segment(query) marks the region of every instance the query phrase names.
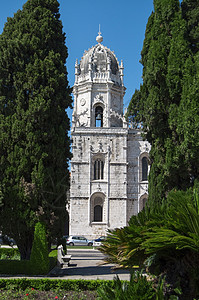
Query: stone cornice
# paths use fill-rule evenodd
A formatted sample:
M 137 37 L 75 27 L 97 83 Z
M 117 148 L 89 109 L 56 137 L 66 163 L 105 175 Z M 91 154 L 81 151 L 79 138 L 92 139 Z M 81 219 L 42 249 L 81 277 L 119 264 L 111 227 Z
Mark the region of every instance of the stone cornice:
M 93 135 L 97 136 L 98 135 L 102 135 L 106 134 L 109 135 L 113 134 L 122 135 L 126 135 L 128 134 L 128 130 L 127 128 L 117 127 L 108 128 L 90 127 L 75 127 L 73 132 L 72 133 L 73 135 L 77 134 Z

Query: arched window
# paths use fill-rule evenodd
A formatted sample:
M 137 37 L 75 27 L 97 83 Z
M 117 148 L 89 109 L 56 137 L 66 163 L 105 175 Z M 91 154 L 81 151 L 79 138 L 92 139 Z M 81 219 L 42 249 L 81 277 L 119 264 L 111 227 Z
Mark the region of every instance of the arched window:
M 95 109 L 95 127 L 103 127 L 103 108 L 101 106 L 97 106 Z
M 95 193 L 91 198 L 91 222 L 103 222 L 103 216 L 104 202 L 104 198 L 105 200 L 104 194 L 100 193 Z
M 94 222 L 102 222 L 102 206 L 100 205 L 96 205 L 94 208 Z
M 96 159 L 94 162 L 94 180 L 100 180 L 104 179 L 104 162 L 100 159 Z
M 147 195 L 145 195 L 141 197 L 139 201 L 139 211 L 142 211 L 145 206 L 146 206 L 147 200 Z
M 142 181 L 147 181 L 148 173 L 148 162 L 147 157 L 143 157 L 142 160 Z

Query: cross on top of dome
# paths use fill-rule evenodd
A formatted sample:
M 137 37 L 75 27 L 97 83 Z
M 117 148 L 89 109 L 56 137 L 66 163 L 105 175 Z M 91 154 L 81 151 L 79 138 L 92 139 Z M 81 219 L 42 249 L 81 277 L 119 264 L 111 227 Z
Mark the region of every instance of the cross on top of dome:
M 103 41 L 103 37 L 101 35 L 100 28 L 100 24 L 99 26 L 99 30 L 97 38 L 96 36 L 96 40 L 99 44 L 100 43 Z

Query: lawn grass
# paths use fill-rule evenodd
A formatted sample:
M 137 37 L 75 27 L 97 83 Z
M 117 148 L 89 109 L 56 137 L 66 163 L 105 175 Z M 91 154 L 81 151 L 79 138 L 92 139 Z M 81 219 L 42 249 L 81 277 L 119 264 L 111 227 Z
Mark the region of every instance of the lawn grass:
M 93 246 L 67 246 L 69 245 L 65 246 L 68 248 L 66 249 L 85 249 L 85 250 L 89 249 L 93 249 Z
M 71 250 L 72 249 L 83 249 L 87 250 L 90 249 L 94 249 L 94 247 L 92 246 L 72 246 L 66 245 L 66 248 Z M 51 245 L 51 250 L 53 250 L 57 249 L 57 246 L 55 245 Z

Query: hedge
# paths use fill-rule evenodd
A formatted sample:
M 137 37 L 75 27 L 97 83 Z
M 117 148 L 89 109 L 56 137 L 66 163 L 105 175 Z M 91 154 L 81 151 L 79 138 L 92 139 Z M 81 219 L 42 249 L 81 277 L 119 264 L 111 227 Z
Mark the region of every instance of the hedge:
M 26 275 L 37 275 L 35 274 L 35 270 L 32 266 L 31 262 L 27 260 L 21 260 L 23 261 L 17 260 L 0 260 L 0 274 L 19 275 L 19 274 Z M 45 273 L 47 273 L 56 265 L 57 259 L 57 250 L 55 250 L 49 253 L 49 257 L 50 265 L 48 271 Z M 1 247 L 0 252 L 10 256 L 11 257 L 13 256 L 16 251 L 17 254 L 18 249 L 2 248 Z
M 15 256 L 16 255 L 20 255 L 18 248 L 0 248 L 0 257 L 4 256 L 8 256 L 6 257 L 11 258 Z
M 111 287 L 113 287 L 114 280 L 88 280 L 80 279 L 76 280 L 68 279 L 69 280 L 63 279 L 31 279 L 21 278 L 19 279 L 0 279 L 0 290 L 7 290 L 11 289 L 16 290 L 25 290 L 28 288 L 33 288 L 37 290 L 44 291 L 56 290 L 75 291 L 93 291 L 102 286 L 103 285 L 107 285 Z

